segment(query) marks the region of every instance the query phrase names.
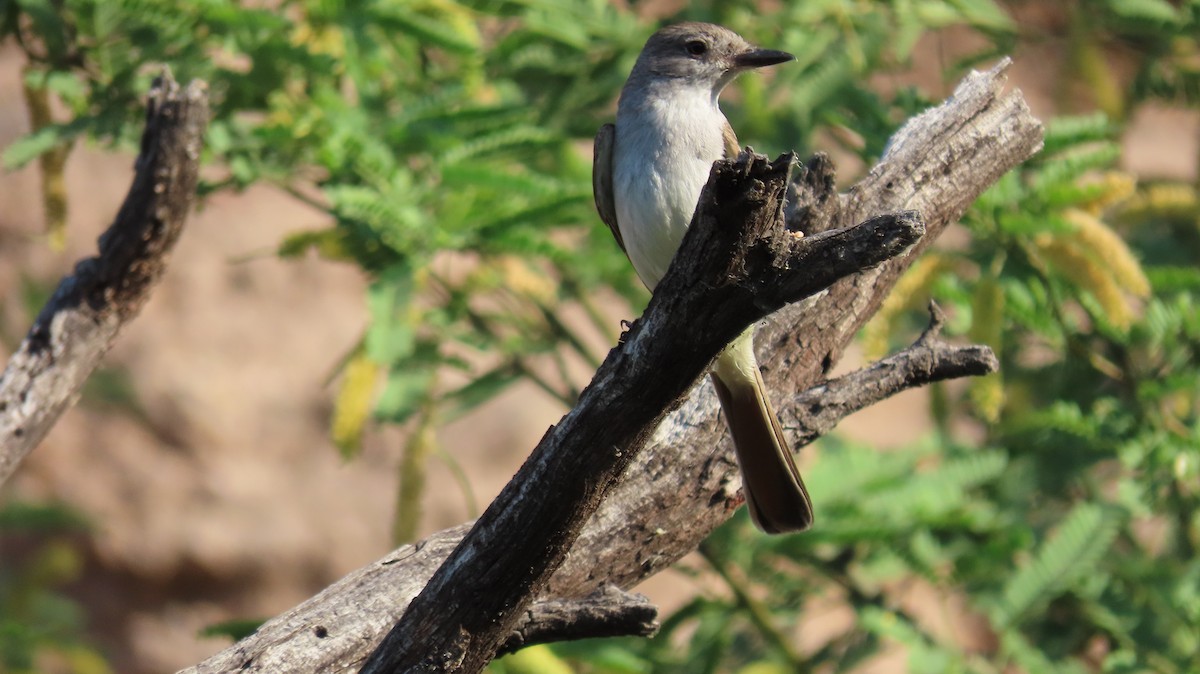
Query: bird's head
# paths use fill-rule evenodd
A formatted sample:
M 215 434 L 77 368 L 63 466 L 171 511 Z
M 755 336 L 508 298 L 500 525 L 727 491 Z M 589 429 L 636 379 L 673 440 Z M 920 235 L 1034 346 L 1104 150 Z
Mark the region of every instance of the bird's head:
M 680 81 L 688 85 L 710 89 L 714 98 L 742 71 L 781 63 L 795 58 L 792 54 L 782 51 L 757 48 L 729 29 L 713 24 L 689 22 L 664 27 L 649 37 L 634 67 L 631 79 L 640 76 L 659 80 L 667 79 Z

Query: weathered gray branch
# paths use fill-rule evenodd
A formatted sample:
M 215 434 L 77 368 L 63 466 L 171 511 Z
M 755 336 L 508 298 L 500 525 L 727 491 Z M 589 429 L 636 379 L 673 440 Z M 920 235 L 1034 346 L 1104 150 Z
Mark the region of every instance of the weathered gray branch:
M 914 344 L 900 352 L 864 368 L 838 378 L 825 381 L 808 389 L 781 405 L 780 413 L 789 427 L 798 429 L 793 441 L 800 447 L 831 431 L 840 419 L 905 390 L 948 379 L 985 375 L 999 370 L 999 361 L 989 347 L 976 345 L 951 345 L 939 339 L 945 316 L 932 301 L 929 307 L 931 323 Z
M 969 75 L 948 102 L 908 122 L 877 167 L 844 198 L 802 185 L 798 191 L 825 196 L 809 201 L 808 232 L 814 234 L 840 223 L 866 220 L 879 214 L 914 208 L 924 216 L 928 233 L 916 248 L 894 261 L 839 282 L 817 298 L 779 311 L 760 332 L 760 356 L 768 382 L 783 390 L 804 391 L 823 385 L 829 398 L 854 399 L 852 388 L 864 382 L 852 376 L 824 382 L 824 375 L 860 326 L 873 313 L 907 264 L 989 185 L 1040 148 L 1042 127 L 1030 114 L 1019 93 L 1003 94 L 1005 63 L 989 72 Z M 583 598 L 607 582 L 626 588 L 666 567 L 691 550 L 741 503 L 737 472 L 710 387 L 698 386 L 660 425 L 641 454 L 592 517 L 541 595 L 545 598 Z M 462 537 L 466 526 L 439 533 L 358 571 L 188 672 L 338 672 L 356 668 Z M 919 381 L 920 372 L 939 372 L 922 358 L 910 358 L 897 364 L 908 375 L 879 385 L 881 398 L 900 389 L 904 380 Z M 830 405 L 800 422 L 830 429 L 850 408 Z M 818 185 L 833 183 L 819 163 L 800 176 Z M 810 485 L 814 498 L 820 519 L 820 485 Z M 869 367 L 862 376 L 887 379 L 881 371 Z M 587 452 L 603 452 L 608 445 L 589 443 Z M 321 640 L 313 637 L 315 626 L 323 627 Z M 981 351 L 972 358 L 988 360 Z
M 611 585 L 605 585 L 591 595 L 581 599 L 548 599 L 535 601 L 515 629 L 499 649 L 498 654 L 505 654 L 530 645 L 588 638 L 626 636 L 651 636 L 658 631 L 657 609 L 645 596 L 626 592 Z
M 74 274 L 63 279 L 0 377 L 0 484 L 6 481 L 65 411 L 78 399 L 80 388 L 112 344 L 121 327 L 137 314 L 165 269 L 169 253 L 182 229 L 194 199 L 202 139 L 208 120 L 207 93 L 202 83 L 195 82 L 182 90 L 167 72 L 156 80 L 149 95 L 146 124 L 132 186 L 113 224 L 99 239 L 99 255 L 78 262 Z

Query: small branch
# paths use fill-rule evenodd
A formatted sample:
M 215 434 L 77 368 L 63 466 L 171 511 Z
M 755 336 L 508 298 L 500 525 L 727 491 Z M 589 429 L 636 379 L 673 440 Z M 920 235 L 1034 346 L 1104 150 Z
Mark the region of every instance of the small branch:
M 31 450 L 42 440 L 61 414 L 77 400 L 81 386 L 101 360 L 123 325 L 135 317 L 164 271 L 169 254 L 181 232 L 194 200 L 202 138 L 209 118 L 205 84 L 196 81 L 182 90 L 167 71 L 155 81 L 149 95 L 146 124 L 132 186 L 111 227 L 99 238 L 99 256 L 79 261 L 73 274 L 62 281 L 0 376 L 0 485 L 8 479 Z
M 635 636 L 652 637 L 659 629 L 657 609 L 645 596 L 626 592 L 611 585 L 606 585 L 588 597 L 581 599 L 567 599 L 539 600 L 532 605 L 513 633 L 502 645 L 496 656 L 515 651 L 534 644 L 603 637 Z
M 945 316 L 936 303 L 930 302 L 931 324 L 909 348 L 857 371 L 810 388 L 793 398 L 783 409 L 794 417 L 794 426 L 800 430 L 794 438 L 795 446 L 802 446 L 831 431 L 841 419 L 900 392 L 937 381 L 970 376 L 980 376 L 999 371 L 999 361 L 989 347 L 980 345 L 954 346 L 939 340 Z

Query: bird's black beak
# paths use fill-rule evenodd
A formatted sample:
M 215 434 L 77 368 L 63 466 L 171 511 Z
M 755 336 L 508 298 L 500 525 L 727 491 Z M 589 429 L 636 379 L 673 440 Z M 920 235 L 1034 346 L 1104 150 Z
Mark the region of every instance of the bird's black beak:
M 734 66 L 740 69 L 760 68 L 794 60 L 795 56 L 787 52 L 777 50 L 765 49 L 752 49 L 737 55 L 734 59 Z

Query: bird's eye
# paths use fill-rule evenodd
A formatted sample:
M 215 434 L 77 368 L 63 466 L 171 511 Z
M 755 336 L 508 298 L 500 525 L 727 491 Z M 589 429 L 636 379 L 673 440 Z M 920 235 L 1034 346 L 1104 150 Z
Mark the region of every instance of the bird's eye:
M 693 40 L 686 43 L 685 47 L 687 51 L 691 56 L 696 57 L 703 55 L 707 51 L 708 47 L 706 43 L 700 40 Z

